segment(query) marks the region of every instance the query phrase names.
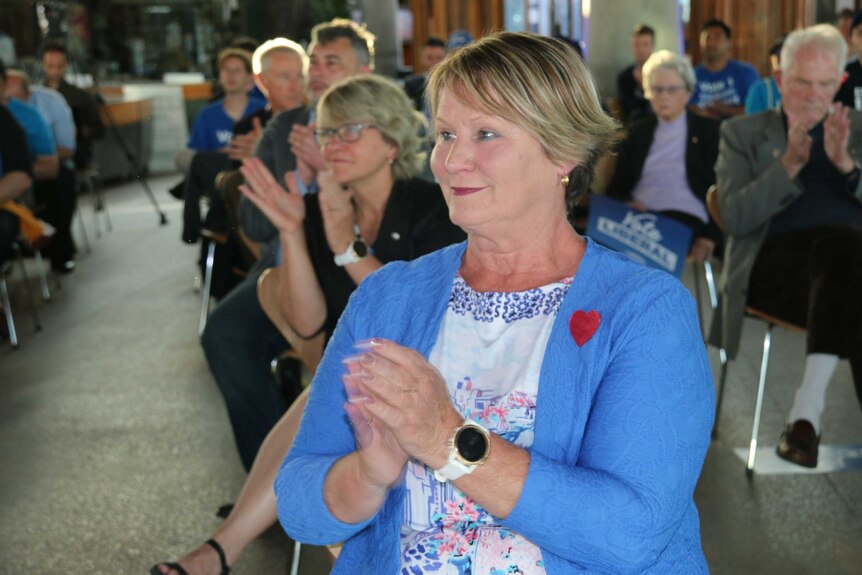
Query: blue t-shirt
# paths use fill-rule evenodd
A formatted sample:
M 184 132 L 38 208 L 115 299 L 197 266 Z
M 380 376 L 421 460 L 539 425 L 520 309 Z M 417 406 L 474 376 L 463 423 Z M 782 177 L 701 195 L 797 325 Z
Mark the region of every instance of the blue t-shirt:
M 778 110 L 781 102 L 781 93 L 774 77 L 769 76 L 759 80 L 750 87 L 745 103 L 745 114 L 753 114 L 768 110 Z
M 36 107 L 11 97 L 6 106 L 26 133 L 28 147 L 31 157 L 35 160 L 38 156 L 55 155 L 57 151 L 53 136 L 47 123 Z
M 696 83 L 690 103 L 702 108 L 707 106 L 717 101 L 733 106 L 739 106 L 744 105 L 748 91 L 752 84 L 759 80 L 759 74 L 753 66 L 747 63 L 734 60 L 729 60 L 725 68 L 718 72 L 711 72 L 702 65 L 695 67 Z
M 201 110 L 194 123 L 187 147 L 197 151 L 215 151 L 227 146 L 233 136 L 233 126 L 236 121 L 226 113 L 223 106 L 224 99 L 219 100 Z M 243 119 L 266 105 L 266 101 L 250 98 L 243 116 Z

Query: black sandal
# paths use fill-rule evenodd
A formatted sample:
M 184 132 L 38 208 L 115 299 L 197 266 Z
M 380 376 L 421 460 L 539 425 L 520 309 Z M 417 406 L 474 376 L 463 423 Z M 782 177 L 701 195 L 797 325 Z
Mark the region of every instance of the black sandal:
M 230 572 L 230 568 L 227 564 L 226 556 L 224 551 L 220 544 L 214 539 L 208 539 L 205 543 L 213 548 L 217 553 L 219 557 L 221 565 L 221 575 L 228 575 Z M 160 563 L 152 567 L 150 571 L 150 575 L 162 575 L 158 568 L 163 565 L 174 570 L 181 575 L 189 575 L 187 571 L 177 562 L 170 562 L 168 563 Z

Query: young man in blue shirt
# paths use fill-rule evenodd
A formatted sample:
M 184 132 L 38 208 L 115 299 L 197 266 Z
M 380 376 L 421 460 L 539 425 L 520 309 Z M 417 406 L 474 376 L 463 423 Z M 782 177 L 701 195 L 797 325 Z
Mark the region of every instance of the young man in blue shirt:
M 692 110 L 702 115 L 721 120 L 744 113 L 744 105 L 749 89 L 759 78 L 758 72 L 750 63 L 730 59 L 731 41 L 731 28 L 720 19 L 711 19 L 704 23 L 700 37 L 700 43 L 704 58 L 704 62 L 695 68 L 696 84 L 690 103 Z

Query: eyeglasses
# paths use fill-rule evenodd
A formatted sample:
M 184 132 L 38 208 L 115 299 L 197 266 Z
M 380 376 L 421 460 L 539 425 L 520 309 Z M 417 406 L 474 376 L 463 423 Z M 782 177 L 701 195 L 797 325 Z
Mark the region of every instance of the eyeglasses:
M 372 124 L 352 123 L 350 124 L 345 124 L 337 128 L 322 128 L 316 129 L 314 133 L 317 141 L 322 146 L 330 143 L 336 135 L 342 143 L 354 143 L 360 139 L 364 130 L 377 127 Z
M 652 94 L 659 96 L 663 94 L 674 95 L 680 92 L 685 90 L 685 87 L 680 85 L 675 85 L 673 86 L 650 86 L 650 90 Z

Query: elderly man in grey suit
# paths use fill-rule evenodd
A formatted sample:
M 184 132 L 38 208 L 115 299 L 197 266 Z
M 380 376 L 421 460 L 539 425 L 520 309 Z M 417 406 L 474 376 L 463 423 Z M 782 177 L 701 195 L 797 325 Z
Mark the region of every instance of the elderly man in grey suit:
M 847 43 L 832 25 L 817 25 L 790 33 L 781 53 L 783 109 L 734 119 L 723 124 L 716 173 L 719 192 L 719 209 L 729 236 L 721 280 L 722 307 L 712 328 L 711 342 L 724 346 L 731 358 L 737 353 L 746 303 L 808 330 L 805 370 L 776 452 L 782 458 L 805 467 L 816 467 L 825 392 L 839 359 L 849 358 L 856 390 L 862 402 L 862 272 L 862 148 L 862 115 L 833 102 L 842 74 Z

